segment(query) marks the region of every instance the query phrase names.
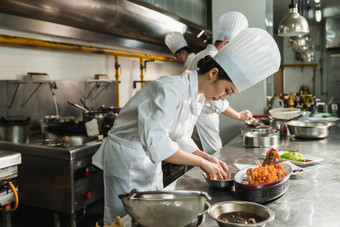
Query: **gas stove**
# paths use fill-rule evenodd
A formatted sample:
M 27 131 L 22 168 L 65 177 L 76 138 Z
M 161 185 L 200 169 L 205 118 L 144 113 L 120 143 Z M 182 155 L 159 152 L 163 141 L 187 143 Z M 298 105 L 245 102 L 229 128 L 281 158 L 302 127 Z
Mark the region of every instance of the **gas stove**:
M 56 214 L 61 213 L 70 215 L 70 227 L 75 227 L 76 223 L 75 216 L 76 212 L 86 208 L 89 205 L 103 198 L 103 181 L 102 170 L 92 165 L 92 157 L 101 145 L 101 141 L 91 141 L 78 146 L 69 147 L 61 146 L 51 146 L 37 142 L 41 138 L 37 137 L 36 139 L 30 139 L 30 143 L 22 144 L 3 141 L 0 142 L 0 150 L 4 150 L 21 153 L 22 163 L 18 169 L 20 178 L 19 185 L 20 190 L 19 195 L 21 203 L 25 205 L 35 207 L 52 211 Z M 55 214 L 54 218 L 59 216 Z

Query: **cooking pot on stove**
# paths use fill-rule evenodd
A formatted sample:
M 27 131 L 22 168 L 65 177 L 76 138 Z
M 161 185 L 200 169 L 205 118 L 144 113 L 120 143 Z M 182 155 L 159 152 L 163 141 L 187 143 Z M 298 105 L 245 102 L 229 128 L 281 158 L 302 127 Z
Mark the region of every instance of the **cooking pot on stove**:
M 17 119 L 13 120 L 8 120 L 3 117 L 1 117 L 0 122 L 0 140 L 13 142 L 18 143 L 27 143 L 29 138 L 29 131 L 30 119 L 29 117 L 24 120 Z
M 89 121 L 95 118 L 98 122 L 98 127 L 99 133 L 105 136 L 107 136 L 108 131 L 110 130 L 114 123 L 115 118 L 117 117 L 119 112 L 121 108 L 113 107 L 106 107 L 103 105 L 99 108 L 96 110 L 90 110 L 77 104 L 68 101 L 69 104 L 74 106 L 82 110 L 83 112 L 83 121 Z
M 46 129 L 43 139 L 52 140 L 62 141 L 65 147 L 72 147 L 76 146 L 83 145 L 83 144 L 96 139 L 96 137 L 91 137 L 87 136 L 86 126 L 84 121 L 71 121 L 69 122 L 61 122 L 54 124 L 49 124 Z

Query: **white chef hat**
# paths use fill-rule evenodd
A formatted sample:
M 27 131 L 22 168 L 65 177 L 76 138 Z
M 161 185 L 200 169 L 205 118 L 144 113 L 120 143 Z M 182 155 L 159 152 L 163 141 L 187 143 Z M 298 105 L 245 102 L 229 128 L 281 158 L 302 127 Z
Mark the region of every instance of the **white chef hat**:
M 240 92 L 254 85 L 274 73 L 278 71 L 281 59 L 280 52 L 276 43 L 272 36 L 264 30 L 259 28 L 246 28 L 237 35 L 231 42 L 226 45 L 215 55 L 214 59 L 224 70 L 228 75 L 238 90 Z
M 247 19 L 242 13 L 234 11 L 233 11 L 223 14 L 219 19 L 219 25 L 216 40 L 221 41 L 226 40 L 229 42 L 241 31 L 246 28 L 248 28 L 248 21 Z
M 172 53 L 175 54 L 175 52 L 184 47 L 188 46 L 188 45 L 182 34 L 179 32 L 171 32 L 167 34 L 165 38 L 165 43 Z

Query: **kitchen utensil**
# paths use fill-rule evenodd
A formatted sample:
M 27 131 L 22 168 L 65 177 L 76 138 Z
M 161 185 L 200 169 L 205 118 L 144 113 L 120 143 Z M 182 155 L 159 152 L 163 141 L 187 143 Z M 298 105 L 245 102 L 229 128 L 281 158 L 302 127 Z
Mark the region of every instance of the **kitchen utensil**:
M 276 108 L 278 109 L 273 109 L 269 110 L 269 113 L 272 118 L 279 120 L 291 120 L 295 118 L 301 117 L 303 114 L 303 112 L 298 108 Z
M 229 178 L 225 180 L 214 180 L 207 177 L 206 174 L 203 174 L 203 176 L 209 185 L 209 186 L 213 188 L 222 189 L 231 188 L 234 184 L 234 178 L 236 173 L 232 172 L 229 172 L 230 174 Z
M 277 132 L 271 131 L 249 131 L 251 132 L 246 132 L 243 137 L 243 145 L 247 147 L 269 147 L 278 145 L 280 136 L 279 135 Z
M 203 222 L 204 224 L 206 214 L 207 214 L 211 206 L 209 202 L 206 201 L 202 210 L 194 220 L 190 224 L 185 226 L 186 227 L 197 227 L 201 225 Z
M 120 200 L 121 199 L 125 209 L 132 219 L 142 226 L 149 227 L 160 226 L 164 227 L 185 226 L 189 224 L 202 212 L 206 199 L 211 199 L 207 193 L 198 191 L 156 191 L 138 192 L 133 189 L 130 193 L 119 195 Z
M 80 104 L 73 103 L 69 101 L 66 102 L 71 105 L 76 107 L 77 108 L 82 110 L 83 112 L 88 113 L 89 111 L 89 110 L 79 105 Z
M 214 204 L 213 204 L 209 211 L 209 216 L 215 220 L 220 227 L 237 227 L 254 226 L 259 227 L 259 226 L 263 227 L 264 226 L 269 222 L 273 220 L 275 216 L 274 212 L 270 209 L 262 205 L 256 203 L 243 201 L 226 201 Z M 229 213 L 230 212 L 246 212 L 250 214 L 254 214 L 260 217 L 263 221 L 261 221 L 257 223 L 247 225 L 247 224 L 234 223 L 222 221 L 222 220 L 217 217 L 219 217 L 223 214 L 225 213 Z
M 239 200 L 252 201 L 250 202 L 264 203 L 268 202 L 277 198 L 284 194 L 287 190 L 289 186 L 289 178 L 291 174 L 292 170 L 291 166 L 282 162 L 283 170 L 288 175 L 278 180 L 270 183 L 259 185 L 250 185 L 242 184 L 242 180 L 246 177 L 246 171 L 250 168 L 254 168 L 259 166 L 251 166 L 241 169 L 235 176 L 234 184 L 235 186 L 236 195 Z
M 298 138 L 313 139 L 321 139 L 327 137 L 329 133 L 330 129 L 333 124 L 331 123 L 320 122 L 300 121 L 290 121 L 286 124 L 288 125 L 289 132 L 293 135 Z
M 29 117 L 24 120 L 20 120 L 18 119 L 14 120 L 10 120 L 6 119 L 3 117 L 1 117 L 0 122 L 0 140 L 13 142 L 18 143 L 27 143 L 29 138 L 29 131 L 30 119 Z
M 258 126 L 261 122 L 258 118 L 253 118 L 249 120 L 246 120 L 245 123 L 249 126 L 254 127 Z

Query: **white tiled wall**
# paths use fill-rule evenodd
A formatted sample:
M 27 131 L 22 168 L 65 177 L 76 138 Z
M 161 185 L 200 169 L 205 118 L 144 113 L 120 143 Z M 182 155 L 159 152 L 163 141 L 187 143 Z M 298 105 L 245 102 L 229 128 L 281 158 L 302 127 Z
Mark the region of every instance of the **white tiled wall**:
M 0 80 L 11 80 L 20 79 L 29 72 L 41 72 L 49 74 L 51 79 L 56 80 L 79 80 L 94 79 L 94 74 L 107 74 L 111 80 L 115 80 L 115 63 L 114 56 L 89 53 L 86 53 L 48 49 L 44 49 L 35 47 L 28 47 L 4 45 L 0 45 Z M 123 106 L 132 96 L 136 92 L 133 88 L 133 80 L 140 80 L 140 60 L 137 58 L 119 57 L 119 63 L 121 66 L 122 72 L 120 76 L 120 106 Z M 177 75 L 183 72 L 182 66 L 176 63 L 156 61 L 147 63 L 147 70 L 144 74 L 144 80 L 153 80 L 165 75 Z M 0 34 L 7 35 L 68 43 L 79 44 L 102 47 L 118 50 L 127 50 L 119 47 L 103 46 L 99 43 L 88 43 L 77 40 L 69 39 L 65 39 L 57 37 L 13 31 L 0 28 Z M 150 54 L 149 50 L 143 50 L 143 53 Z M 130 51 L 137 52 L 137 50 L 128 50 Z

